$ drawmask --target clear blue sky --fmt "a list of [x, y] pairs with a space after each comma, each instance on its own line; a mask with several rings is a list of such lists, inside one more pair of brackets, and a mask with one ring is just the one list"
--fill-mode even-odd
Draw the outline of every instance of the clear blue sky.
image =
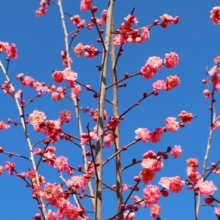
[[[186, 158], [197, 157], [201, 168], [206, 147], [210, 120], [209, 101], [204, 98], [202, 93], [205, 88], [201, 81], [205, 76], [206, 67], [210, 68], [214, 65], [213, 59], [220, 54], [219, 38], [220, 34], [220, 27], [213, 25], [210, 19], [210, 11], [214, 6], [218, 6], [219, 1], [195, 0], [178, 1], [170, 0], [163, 1], [141, 0], [115, 1], [115, 25], [117, 29], [120, 24], [135, 6], [135, 14], [139, 22], [138, 27], [148, 25], [165, 13], [180, 17], [179, 24], [170, 26], [166, 29], [156, 27], [151, 29], [150, 40], [142, 44], [128, 44], [124, 46], [124, 52], [119, 61], [118, 74], [121, 79], [126, 71], [130, 74], [138, 72], [150, 56], [159, 56], [164, 59], [165, 53], [176, 52], [180, 58], [179, 66], [171, 69], [164, 68], [156, 74], [153, 79], [146, 80], [140, 76], [127, 81], [127, 88], [122, 88], [119, 93], [120, 104], [119, 109], [120, 114], [124, 111], [141, 97], [143, 91], [150, 92], [152, 88], [152, 83], [158, 79], [164, 79], [169, 75], [179, 74], [181, 82], [179, 87], [169, 92], [161, 92], [158, 97], [150, 97], [129, 113], [121, 125], [121, 147], [133, 141], [135, 136], [134, 131], [141, 126], [152, 130], [156, 127], [164, 126], [166, 117], [176, 117], [183, 110], [189, 111], [198, 116], [192, 123], [175, 133], [168, 132], [162, 136], [162, 140], [157, 144], [139, 142], [122, 155], [122, 165], [124, 166], [130, 163], [133, 158], [141, 159], [143, 153], [151, 149], [155, 151], [164, 151], [168, 146], [181, 145], [183, 150], [183, 156], [176, 160], [172, 158], [164, 162], [164, 168], [156, 177], [152, 184], [156, 184], [162, 176], [172, 177], [178, 175], [186, 180]], [[31, 76], [41, 82], [52, 83], [52, 70], [63, 70], [60, 53], [64, 48], [63, 34], [58, 7], [51, 4], [46, 15], [36, 18], [35, 13], [39, 6], [39, 0], [30, 1], [1, 0], [0, 5], [0, 41], [5, 41], [16, 44], [18, 49], [18, 58], [10, 63], [9, 74], [16, 89], [23, 88], [15, 77], [19, 72]], [[31, 197], [31, 190], [26, 188], [24, 182], [15, 176], [9, 177], [6, 172], [0, 178], [1, 193], [0, 200], [0, 219], [6, 220], [19, 219], [30, 219], [38, 210], [36, 203]], [[194, 218], [193, 207], [193, 193], [185, 188], [182, 193], [171, 195], [167, 198], [162, 197], [159, 203], [162, 207], [161, 218], [168, 220], [182, 220]], [[67, 109], [73, 111], [73, 117], [70, 123], [63, 128], [77, 137], [78, 133], [72, 102], [65, 100], [54, 103], [48, 93], [27, 107], [26, 114], [30, 114], [34, 110], [44, 111], [50, 120], [57, 119], [61, 110]], [[73, 60], [72, 68], [79, 76], [78, 80], [83, 83], [92, 85], [94, 89], [98, 90], [99, 76], [96, 66], [101, 64], [101, 55], [94, 59], [78, 58], [71, 52], [71, 56]], [[27, 146], [21, 128], [12, 126], [8, 131], [1, 131], [0, 145], [6, 150], [29, 156]], [[82, 163], [79, 148], [65, 141], [61, 141], [53, 145], [57, 148], [57, 156], [62, 154], [69, 157], [69, 163], [74, 166]], [[10, 117], [15, 121], [20, 121], [14, 100], [0, 92], [0, 121]], [[79, 0], [71, 1], [63, 0], [64, 11], [73, 15], [78, 14], [89, 23], [92, 15], [89, 11], [84, 13], [79, 10]], [[96, 43], [97, 35], [95, 29], [91, 31], [83, 30], [73, 42], [73, 47], [80, 42], [100, 48], [102, 47]], [[104, 220], [115, 214], [116, 208], [116, 199], [106, 188], [104, 192]], [[40, 170], [44, 174], [47, 182], [60, 182], [57, 171], [43, 163]], [[83, 89], [80, 105], [86, 107], [96, 108], [97, 100], [92, 98], [92, 94]], [[140, 164], [123, 173], [124, 183], [134, 185], [133, 176], [138, 175], [141, 169]], [[218, 142], [219, 130], [215, 132], [209, 163], [219, 160]], [[110, 163], [105, 167], [104, 174], [105, 181], [110, 185], [115, 184], [114, 169], [114, 163]], [[216, 220], [211, 207], [202, 207], [200, 214], [200, 220]], [[21, 159], [13, 157], [10, 161], [16, 162], [18, 172], [27, 171], [29, 164]], [[148, 209], [141, 209], [136, 214], [135, 219], [151, 219]], [[82, 114], [83, 128], [86, 132], [86, 124], [95, 125], [91, 118], [87, 115]], [[107, 1], [95, 0], [93, 5], [99, 5], [98, 18], [102, 10], [107, 7]], [[33, 90], [24, 87], [24, 96], [27, 101], [35, 94]], [[29, 125], [32, 143], [43, 138], [41, 134], [35, 134]], [[10, 159], [5, 155], [0, 155], [0, 166]], [[113, 147], [105, 150], [104, 157], [106, 158], [113, 153]], [[75, 29], [66, 16], [69, 32]], [[220, 184], [217, 178], [211, 175], [210, 180], [214, 180], [217, 188]], [[106, 109], [111, 117], [112, 111], [107, 102]], [[4, 83], [4, 75], [0, 73], [0, 84]], [[0, 59], [5, 64], [5, 54], [0, 54]], [[217, 114], [219, 109], [217, 92], [216, 97]], [[141, 185], [138, 194], [141, 196], [144, 185]], [[90, 207], [86, 197], [82, 202]], [[220, 195], [218, 190], [214, 195], [219, 199]], [[108, 76], [108, 84], [111, 84], [111, 76]], [[107, 97], [111, 99], [111, 92], [107, 92]]]

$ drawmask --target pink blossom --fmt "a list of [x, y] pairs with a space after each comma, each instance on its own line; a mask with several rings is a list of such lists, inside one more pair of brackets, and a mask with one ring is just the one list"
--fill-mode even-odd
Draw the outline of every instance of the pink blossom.
[[171, 192], [176, 193], [180, 192], [182, 189], [184, 185], [184, 182], [181, 177], [177, 176], [176, 177], [172, 177], [170, 178], [166, 177], [162, 177], [159, 182], [159, 184], [163, 186], [165, 188], [170, 190]]
[[43, 151], [39, 148], [35, 148], [34, 150], [34, 154], [38, 155], [42, 155]]
[[99, 53], [97, 48], [94, 48], [92, 45], [88, 46], [90, 45], [85, 45], [84, 48], [85, 52], [85, 56], [88, 58], [93, 58], [97, 56], [98, 54]]
[[18, 90], [14, 95], [14, 98], [17, 99], [21, 98], [22, 94], [22, 90]]
[[68, 123], [72, 115], [70, 111], [68, 110], [64, 110], [60, 112], [60, 117], [59, 117], [62, 122], [67, 122]]
[[33, 78], [29, 76], [25, 76], [21, 81], [22, 84], [24, 85], [28, 85], [32, 87], [33, 87], [34, 79]]
[[77, 28], [84, 28], [85, 26], [85, 20], [79, 18], [81, 17], [79, 15], [75, 15], [71, 17], [70, 20], [74, 25], [76, 25]]
[[61, 54], [62, 64], [64, 67], [68, 67], [69, 62], [71, 65], [72, 61], [72, 60], [69, 56], [69, 61], [67, 58], [67, 53], [65, 51], [61, 51]]
[[220, 214], [220, 207], [215, 207], [214, 210], [214, 212], [219, 218]]
[[0, 165], [0, 176], [2, 174], [4, 170], [2, 165], [1, 167]]
[[211, 195], [213, 194], [215, 190], [217, 190], [216, 186], [213, 184], [213, 181], [207, 181], [201, 182], [203, 181], [199, 181], [197, 185], [199, 188], [200, 195], [203, 196]]
[[167, 24], [173, 24], [173, 17], [167, 14], [163, 14], [165, 15], [160, 16], [160, 19], [166, 23]]
[[115, 130], [118, 125], [119, 125], [120, 121], [118, 118], [112, 117], [111, 117], [108, 122], [106, 126], [108, 130]]
[[6, 163], [5, 161], [4, 167], [7, 171], [8, 170], [9, 175], [13, 175], [14, 169], [16, 165], [15, 163], [10, 163], [8, 160]]
[[135, 137], [136, 139], [140, 139], [145, 143], [151, 141], [151, 132], [146, 128], [137, 128], [139, 129], [135, 130], [136, 135]]
[[114, 44], [118, 46], [122, 46], [126, 41], [126, 40], [123, 34], [117, 34], [119, 35], [115, 35], [114, 38]]
[[42, 15], [46, 14], [47, 10], [46, 9], [47, 4], [46, 0], [41, 0], [39, 9], [38, 10], [37, 9], [35, 13], [37, 17]]
[[216, 65], [212, 67], [208, 72], [209, 75], [212, 76], [216, 74], [218, 70], [218, 67]]
[[158, 186], [151, 185], [147, 185], [144, 189], [143, 191], [144, 193], [144, 198], [145, 202], [149, 205], [154, 204], [158, 202], [160, 198], [160, 191]]
[[160, 57], [152, 56], [154, 57], [149, 57], [147, 61], [147, 64], [151, 65], [152, 67], [158, 70], [160, 70], [162, 67], [163, 62], [161, 58]]
[[141, 163], [141, 164], [143, 168], [151, 170], [155, 172], [159, 172], [162, 169], [163, 165], [163, 161], [158, 159], [154, 159], [148, 158], [147, 159], [143, 159]]
[[88, 10], [91, 10], [92, 8], [92, 4], [91, 6], [92, 0], [81, 0], [80, 6], [80, 10], [82, 10], [84, 12]]
[[17, 44], [12, 43], [11, 46], [7, 47], [6, 52], [7, 55], [14, 59], [18, 58], [17, 50], [16, 45]]
[[165, 89], [166, 85], [166, 83], [162, 80], [158, 80], [152, 84], [154, 92], [155, 91], [156, 91]]
[[220, 121], [216, 121], [214, 125], [213, 130], [217, 130], [220, 126]]
[[7, 124], [2, 121], [0, 121], [0, 130], [6, 130], [10, 128], [10, 125]]
[[196, 158], [190, 158], [185, 162], [187, 162], [187, 166], [192, 167], [198, 167], [198, 159]]
[[30, 114], [28, 120], [28, 122], [34, 126], [39, 124], [45, 121], [46, 117], [45, 113], [43, 112], [37, 111], [39, 110], [34, 110], [33, 113]]
[[[90, 111], [90, 116], [93, 116], [93, 119], [96, 123], [98, 119], [98, 109], [97, 109], [93, 111]], [[108, 117], [108, 114], [104, 109], [104, 115], [103, 113], [104, 119], [105, 121]]]
[[169, 131], [176, 132], [178, 130], [179, 126], [178, 122], [177, 122], [175, 117], [168, 117], [166, 120], [166, 129]]
[[150, 158], [156, 158], [157, 154], [151, 150], [149, 150], [149, 151], [143, 154], [143, 158], [145, 159]]
[[74, 99], [78, 96], [79, 92], [80, 94], [82, 90], [80, 85], [76, 85], [72, 87], [71, 88], [71, 95], [72, 99]]
[[154, 133], [153, 131], [151, 134], [151, 141], [154, 143], [156, 143], [160, 141], [161, 136], [164, 132], [164, 129], [159, 127], [160, 128], [156, 128]]
[[203, 92], [203, 93], [205, 97], [206, 98], [210, 98], [211, 96], [211, 92], [207, 89], [206, 88]]
[[83, 55], [84, 45], [82, 43], [78, 43], [74, 49], [73, 49], [77, 57], [82, 57]]
[[141, 33], [141, 38], [144, 42], [144, 40], [148, 40], [150, 37], [150, 31], [149, 27], [143, 27], [142, 29], [141, 27], [142, 35]]
[[75, 81], [77, 78], [77, 73], [73, 72], [70, 68], [66, 68], [63, 72], [64, 79], [71, 82], [75, 82]]
[[175, 145], [173, 149], [172, 147], [171, 153], [173, 158], [175, 158], [175, 159], [182, 155], [182, 150], [180, 145]]
[[122, 184], [122, 192], [124, 192], [128, 190], [128, 185], [126, 184]]
[[52, 77], [54, 81], [59, 83], [63, 81], [64, 79], [64, 77], [63, 72], [59, 71], [55, 71], [52, 76]]
[[114, 134], [110, 133], [108, 133], [104, 135], [105, 146], [108, 147], [110, 147], [114, 141], [115, 139], [115, 138]]
[[50, 220], [58, 220], [58, 218], [57, 214], [53, 212], [49, 209], [47, 215], [47, 219]]
[[1, 42], [0, 40], [0, 53], [3, 52], [4, 52], [8, 49], [9, 45], [8, 42]]
[[164, 63], [165, 66], [169, 68], [171, 68], [177, 66], [179, 61], [179, 56], [174, 52], [170, 52], [169, 54], [165, 54]]
[[182, 112], [178, 115], [178, 119], [179, 117], [182, 121], [183, 122], [187, 124], [191, 122], [193, 118], [193, 114], [185, 111], [180, 111]]
[[97, 24], [98, 22], [99, 26], [101, 26], [105, 24], [106, 24], [107, 16], [107, 10], [105, 10], [107, 9], [103, 10], [101, 15], [101, 19], [97, 19]]
[[149, 79], [153, 77], [153, 76], [156, 72], [156, 68], [153, 68], [155, 67], [149, 64], [147, 62], [144, 67], [141, 68], [141, 71], [140, 71], [144, 78]]
[[166, 80], [166, 85], [165, 89], [166, 91], [170, 91], [172, 89], [178, 86], [180, 82], [180, 80], [178, 76], [176, 75], [173, 76], [171, 75], [167, 77]]
[[63, 156], [60, 156], [56, 158], [54, 162], [54, 167], [58, 169], [58, 172], [61, 172], [63, 170], [67, 171], [68, 174], [72, 175], [73, 173], [70, 169], [69, 167], [68, 169], [68, 162], [67, 164], [68, 159], [67, 158]]
[[66, 92], [65, 88], [61, 87], [58, 87], [56, 91], [52, 92], [51, 96], [53, 101], [62, 100], [64, 97], [66, 93]]
[[191, 182], [192, 180], [193, 183], [197, 183], [199, 180], [201, 176], [199, 172], [197, 171], [196, 167], [188, 167], [187, 170], [187, 176]]
[[138, 21], [136, 17], [133, 15], [129, 14], [128, 16], [124, 18], [127, 22], [132, 23], [135, 25], [137, 25]]
[[125, 212], [124, 213], [124, 220], [133, 220], [135, 215], [135, 214], [136, 213], [127, 211]]
[[138, 206], [143, 207], [145, 207], [145, 202], [144, 201], [140, 202], [142, 200], [139, 196], [135, 195], [136, 196], [132, 196], [131, 199], [135, 201], [136, 204], [137, 202]]
[[150, 213], [150, 214], [152, 218], [156, 218], [159, 213], [160, 213], [161, 209], [161, 208], [158, 204], [154, 204], [151, 206]]
[[220, 23], [220, 6], [216, 7], [215, 7], [210, 11], [211, 15], [210, 18], [215, 25], [219, 25]]
[[140, 177], [142, 182], [145, 184], [149, 184], [154, 178], [155, 176], [155, 172], [149, 169], [143, 169], [139, 174]]

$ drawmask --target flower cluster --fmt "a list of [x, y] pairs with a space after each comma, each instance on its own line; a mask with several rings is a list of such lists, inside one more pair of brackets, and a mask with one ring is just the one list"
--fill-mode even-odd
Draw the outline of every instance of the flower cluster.
[[48, 4], [46, 0], [41, 0], [40, 2], [40, 6], [38, 10], [37, 9], [35, 13], [38, 18], [40, 16], [46, 14], [47, 10], [46, 8]]
[[84, 56], [85, 54], [86, 58], [92, 58], [96, 57], [99, 53], [98, 49], [93, 47], [94, 46], [85, 45], [85, 47], [82, 43], [78, 43], [76, 47], [73, 49], [76, 55], [76, 56], [81, 57], [83, 56], [83, 50], [84, 52]]
[[18, 58], [18, 51], [16, 47], [16, 44], [12, 43], [13, 44], [9, 45], [8, 42], [1, 42], [0, 40], [0, 53], [2, 52], [6, 52], [7, 56], [8, 56], [14, 59]]
[[85, 26], [85, 20], [84, 19], [80, 19], [80, 16], [79, 15], [75, 15], [71, 17], [70, 20], [78, 29], [84, 28]]

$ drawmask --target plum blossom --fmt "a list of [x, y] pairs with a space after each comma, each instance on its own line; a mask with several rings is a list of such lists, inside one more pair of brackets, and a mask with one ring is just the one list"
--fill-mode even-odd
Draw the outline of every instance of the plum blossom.
[[182, 121], [183, 122], [187, 124], [191, 122], [193, 118], [193, 114], [191, 113], [189, 113], [185, 111], [180, 111], [182, 112], [178, 115], [178, 119], [179, 117]]
[[159, 172], [162, 169], [163, 165], [163, 161], [160, 159], [156, 159], [146, 158], [148, 159], [143, 159], [141, 163], [141, 164], [143, 168], [151, 170], [155, 172]]
[[180, 82], [180, 80], [178, 76], [176, 75], [173, 76], [171, 75], [166, 78], [166, 82], [165, 91], [169, 91], [174, 88], [178, 86]]
[[72, 61], [72, 60], [69, 56], [69, 61], [67, 58], [67, 53], [65, 51], [61, 51], [61, 54], [62, 64], [64, 67], [68, 67], [68, 63], [70, 63], [71, 65]]
[[6, 130], [10, 128], [10, 125], [7, 124], [2, 121], [0, 121], [0, 130]]
[[5, 52], [9, 46], [8, 42], [1, 42], [0, 40], [0, 53], [3, 52]]
[[46, 9], [47, 5], [47, 1], [45, 0], [41, 0], [39, 9], [38, 10], [37, 9], [35, 13], [37, 17], [42, 15], [46, 14], [47, 10]]
[[82, 57], [83, 55], [83, 53], [84, 47], [82, 43], [78, 43], [74, 49], [73, 49], [77, 57]]
[[2, 165], [1, 167], [0, 165], [0, 176], [2, 174], [4, 170]]
[[179, 56], [174, 52], [170, 52], [169, 54], [165, 54], [164, 63], [165, 66], [169, 68], [171, 68], [177, 66], [179, 61]]
[[187, 170], [187, 176], [191, 182], [192, 180], [193, 183], [197, 183], [199, 180], [201, 176], [199, 172], [197, 171], [196, 167], [188, 167]]
[[207, 97], [207, 99], [211, 97], [211, 92], [207, 89], [206, 88], [203, 92], [203, 93], [205, 97], [206, 99]]
[[147, 185], [144, 189], [143, 191], [144, 193], [144, 199], [146, 204], [149, 205], [154, 204], [158, 202], [160, 198], [160, 191], [158, 186], [151, 185]]
[[196, 158], [190, 158], [185, 162], [187, 162], [187, 166], [192, 167], [198, 167], [198, 159]]
[[56, 158], [54, 162], [54, 167], [58, 169], [58, 172], [61, 172], [63, 170], [68, 171], [66, 172], [70, 175], [74, 174], [73, 173], [69, 167], [67, 162], [68, 160], [67, 158], [63, 156], [60, 156]]
[[[90, 116], [93, 116], [93, 119], [96, 123], [98, 119], [98, 109], [93, 110], [95, 111], [90, 111]], [[108, 118], [108, 114], [104, 109], [104, 115], [103, 113], [104, 119], [105, 120]]]
[[39, 110], [34, 110], [33, 113], [30, 114], [28, 120], [28, 122], [34, 126], [38, 125], [43, 122], [45, 121], [46, 117], [45, 113], [43, 112], [37, 111]]
[[104, 135], [105, 146], [108, 147], [110, 147], [114, 141], [116, 137], [115, 136], [115, 135], [111, 133], [108, 133]]
[[68, 110], [64, 110], [60, 112], [60, 117], [59, 117], [62, 122], [69, 122], [70, 119], [72, 115], [70, 111]]
[[138, 21], [136, 17], [133, 15], [129, 14], [128, 16], [124, 18], [127, 22], [132, 23], [135, 25], [137, 25]]
[[149, 79], [153, 77], [153, 76], [156, 72], [156, 68], [153, 68], [155, 67], [149, 64], [147, 62], [143, 68], [142, 66], [140, 73], [141, 71], [141, 73], [145, 79]]
[[218, 67], [216, 65], [212, 67], [208, 72], [209, 75], [212, 76], [216, 74], [218, 70]]
[[80, 85], [73, 85], [75, 86], [71, 87], [71, 95], [72, 99], [74, 99], [79, 95], [77, 94], [81, 93], [82, 89]]
[[99, 25], [100, 26], [101, 26], [105, 24], [106, 24], [107, 16], [107, 11], [105, 8], [102, 12], [101, 17], [101, 19], [96, 19], [96, 20]]
[[[140, 206], [140, 207], [145, 207], [145, 202], [144, 201], [141, 201], [142, 199], [138, 196], [137, 195], [131, 197], [132, 200], [134, 200], [138, 204], [138, 206]], [[141, 202], [140, 201], [141, 201]]]
[[204, 181], [199, 181], [197, 184], [197, 185], [199, 188], [199, 192], [201, 196], [213, 195], [211, 194], [213, 194], [215, 190], [217, 190], [216, 186], [213, 184], [213, 181], [206, 181], [202, 182]]
[[85, 26], [85, 20], [79, 18], [81, 17], [79, 15], [75, 15], [71, 17], [70, 20], [74, 25], [76, 25], [77, 28], [84, 28]]
[[14, 95], [14, 98], [17, 99], [21, 98], [22, 94], [22, 90], [18, 90]]
[[215, 7], [210, 11], [211, 15], [210, 18], [215, 25], [219, 25], [220, 23], [220, 6], [216, 7]]
[[175, 145], [173, 149], [172, 147], [171, 153], [173, 158], [175, 158], [175, 159], [182, 155], [182, 150], [180, 145]]
[[168, 117], [166, 120], [166, 129], [169, 131], [176, 132], [177, 131], [179, 127], [179, 123], [177, 122], [175, 117]]
[[217, 130], [220, 126], [220, 121], [217, 121], [214, 123], [213, 130]]
[[17, 50], [16, 45], [17, 44], [12, 43], [10, 47], [9, 45], [6, 50], [6, 54], [12, 58], [14, 59], [18, 58]]
[[63, 72], [64, 79], [68, 81], [69, 82], [75, 82], [75, 81], [77, 78], [77, 73], [73, 72], [70, 68], [66, 68]]
[[156, 143], [160, 141], [161, 136], [164, 132], [164, 129], [159, 127], [158, 129], [157, 127], [153, 133], [151, 133], [151, 139], [152, 143]]
[[8, 169], [8, 172], [10, 176], [13, 175], [14, 169], [16, 165], [15, 163], [10, 163], [8, 160], [6, 163], [5, 161], [4, 167], [7, 171]]
[[173, 177], [169, 177], [171, 178], [166, 177], [162, 177], [159, 182], [159, 184], [163, 186], [165, 188], [170, 190], [171, 192], [176, 193], [180, 192], [182, 189], [184, 185], [184, 182], [181, 177], [177, 176]]
[[161, 208], [158, 204], [154, 204], [151, 206], [150, 213], [150, 214], [152, 218], [156, 218], [159, 213], [160, 213], [161, 209]]
[[66, 93], [66, 92], [65, 88], [64, 88], [60, 86], [60, 87], [57, 88], [56, 91], [52, 92], [51, 97], [53, 101], [62, 100], [64, 97]]
[[162, 80], [158, 80], [152, 84], [154, 92], [155, 91], [162, 90], [166, 87], [166, 83]]
[[140, 177], [142, 182], [145, 184], [149, 184], [154, 178], [155, 176], [155, 172], [149, 169], [145, 169], [145, 167], [139, 174]]
[[149, 57], [147, 61], [147, 64], [151, 65], [152, 67], [158, 70], [160, 70], [162, 67], [163, 62], [161, 58], [160, 57], [152, 56], [154, 57]]
[[90, 45], [85, 45], [84, 48], [85, 52], [85, 56], [88, 58], [92, 58], [96, 57], [99, 53], [98, 49], [93, 47], [92, 45], [88, 46]]
[[214, 215], [215, 213], [219, 218], [220, 216], [220, 207], [215, 207], [214, 211]]
[[84, 12], [88, 10], [91, 10], [92, 8], [92, 4], [91, 6], [92, 0], [81, 0], [80, 6], [80, 10]]
[[151, 141], [152, 137], [151, 132], [146, 128], [137, 128], [139, 129], [135, 130], [136, 135], [135, 137], [136, 139], [140, 139], [145, 143]]

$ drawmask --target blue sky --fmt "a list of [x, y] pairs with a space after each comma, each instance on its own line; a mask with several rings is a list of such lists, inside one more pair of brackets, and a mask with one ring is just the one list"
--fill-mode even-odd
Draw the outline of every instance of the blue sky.
[[[142, 44], [126, 44], [118, 65], [118, 79], [122, 78], [125, 72], [130, 74], [138, 72], [150, 56], [159, 56], [163, 59], [166, 53], [175, 52], [179, 55], [180, 61], [177, 67], [170, 69], [164, 68], [155, 75], [153, 79], [147, 80], [140, 76], [128, 80], [126, 88], [119, 89], [119, 113], [123, 112], [141, 98], [144, 91], [148, 92], [152, 91], [152, 83], [158, 79], [164, 79], [169, 75], [179, 74], [181, 83], [179, 87], [169, 92], [160, 92], [158, 97], [153, 96], [147, 99], [127, 114], [120, 128], [121, 134], [121, 147], [133, 141], [135, 136], [134, 131], [140, 127], [145, 127], [152, 131], [156, 127], [164, 126], [166, 117], [176, 117], [183, 110], [189, 111], [198, 116], [192, 123], [175, 133], [168, 132], [162, 136], [162, 140], [157, 144], [139, 142], [122, 155], [122, 165], [124, 166], [130, 163], [133, 158], [142, 159], [142, 154], [151, 149], [155, 151], [164, 151], [168, 146], [181, 145], [183, 150], [183, 156], [176, 160], [170, 158], [164, 162], [164, 168], [156, 177], [152, 184], [156, 184], [162, 176], [172, 177], [178, 175], [186, 180], [186, 159], [193, 157], [198, 157], [201, 170], [209, 132], [210, 112], [209, 107], [210, 101], [204, 98], [202, 92], [206, 87], [200, 82], [205, 76], [206, 67], [210, 68], [214, 65], [213, 59], [219, 55], [220, 47], [218, 40], [220, 33], [220, 28], [212, 23], [210, 19], [210, 10], [219, 4], [218, 0], [206, 1], [208, 0], [180, 1], [169, 0], [147, 1], [140, 0], [116, 1], [115, 6], [115, 27], [118, 28], [120, 24], [135, 6], [135, 15], [139, 21], [138, 27], [146, 26], [165, 13], [180, 17], [179, 25], [172, 25], [165, 29], [158, 26], [151, 29], [150, 40]], [[9, 69], [9, 75], [16, 89], [23, 89], [26, 101], [36, 93], [28, 88], [23, 88], [15, 77], [19, 73], [32, 76], [36, 80], [50, 85], [52, 81], [52, 70], [63, 70], [60, 53], [64, 48], [64, 43], [59, 11], [55, 5], [51, 4], [46, 15], [36, 18], [35, 13], [39, 6], [39, 0], [30, 1], [0, 0], [0, 16], [1, 26], [0, 41], [5, 41], [16, 44], [18, 49], [18, 59], [11, 61]], [[24, 182], [15, 176], [9, 177], [6, 172], [1, 177], [0, 219], [30, 219], [38, 210], [36, 203], [31, 197], [31, 190], [26, 188]], [[162, 197], [159, 203], [162, 207], [161, 218], [169, 220], [178, 219], [193, 219], [193, 193], [185, 188], [181, 194], [172, 194], [167, 198]], [[49, 120], [57, 119], [61, 110], [67, 109], [73, 112], [72, 121], [63, 128], [68, 132], [78, 137], [78, 132], [72, 102], [65, 100], [53, 102], [49, 94], [45, 94], [42, 98], [34, 101], [26, 110], [26, 114], [30, 114], [34, 110], [44, 111]], [[78, 81], [91, 85], [98, 92], [99, 80], [99, 73], [96, 66], [101, 64], [101, 55], [93, 59], [77, 58], [71, 50], [71, 56], [73, 60], [72, 68], [79, 76]], [[12, 126], [8, 131], [1, 131], [0, 145], [8, 151], [29, 155], [22, 128]], [[79, 149], [65, 140], [54, 144], [57, 149], [56, 155], [68, 156], [70, 165], [76, 166], [82, 163]], [[0, 121], [10, 117], [15, 121], [19, 121], [18, 113], [14, 101], [1, 92]], [[97, 34], [94, 28], [91, 32], [85, 29], [74, 39], [73, 46], [81, 42], [85, 45], [93, 45], [101, 50], [101, 45], [96, 42]], [[109, 190], [104, 190], [104, 197], [103, 220], [115, 214], [116, 208], [115, 196]], [[79, 10], [79, 0], [71, 1], [63, 0], [64, 11], [73, 15], [78, 14], [89, 23], [92, 15], [89, 11], [84, 13]], [[49, 182], [60, 182], [57, 171], [43, 163], [39, 169]], [[18, 172], [27, 171], [30, 165], [21, 159], [14, 157], [10, 159], [5, 155], [0, 155], [0, 165], [9, 160], [16, 163]], [[96, 108], [97, 100], [93, 98], [92, 94], [83, 89], [79, 106]], [[139, 173], [142, 168], [139, 164], [123, 173], [124, 183], [134, 185], [133, 177]], [[219, 129], [214, 134], [210, 156], [209, 163], [218, 160]], [[110, 185], [115, 184], [114, 169], [114, 161], [106, 165], [104, 172], [105, 181]], [[202, 207], [200, 214], [200, 220], [216, 220], [211, 207]], [[88, 114], [82, 113], [83, 130], [86, 131], [86, 126], [89, 121], [91, 127], [96, 125]], [[151, 219], [148, 209], [141, 209], [136, 214], [136, 219]], [[93, 4], [98, 6], [97, 17], [100, 17], [101, 11], [107, 7], [107, 2], [95, 0]], [[34, 134], [33, 127], [29, 126], [32, 144], [44, 137], [40, 134]], [[108, 158], [113, 152], [113, 147], [104, 150], [104, 158]], [[75, 29], [66, 16], [67, 27], [69, 32]], [[209, 180], [214, 180], [217, 188], [220, 184], [219, 179], [212, 175]], [[105, 108], [111, 117], [112, 114], [111, 107], [107, 102]], [[219, 109], [218, 99], [220, 94], [216, 93], [216, 101], [217, 114]], [[82, 203], [87, 207], [91, 208], [87, 198]], [[5, 54], [0, 54], [0, 59], [5, 65]], [[4, 76], [0, 73], [0, 85], [5, 81]], [[107, 96], [111, 101], [112, 93], [108, 92]], [[141, 197], [144, 184], [138, 193]], [[220, 194], [218, 190], [214, 195], [219, 198]], [[111, 83], [110, 71], [107, 82]]]

